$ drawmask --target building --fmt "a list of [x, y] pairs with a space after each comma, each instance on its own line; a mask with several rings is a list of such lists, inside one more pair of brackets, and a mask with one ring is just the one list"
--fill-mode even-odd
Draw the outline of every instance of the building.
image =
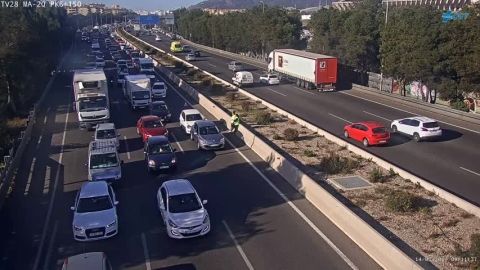
[[237, 12], [245, 12], [245, 9], [228, 9], [210, 8], [206, 8], [201, 10], [203, 10], [203, 11], [213, 15], [223, 15], [228, 13]]
[[[464, 7], [471, 4], [478, 2], [480, 0], [384, 0], [382, 2], [385, 7], [388, 4], [389, 7], [405, 6], [431, 6], [437, 8], [441, 10], [460, 10]], [[360, 2], [359, 0], [352, 1], [342, 1], [332, 2], [332, 7], [339, 10], [348, 10], [354, 8], [356, 4]]]
[[66, 7], [66, 11], [68, 15], [80, 15], [87, 16], [91, 14], [111, 14], [116, 15], [124, 13], [128, 12], [127, 11], [127, 9], [123, 8], [118, 5], [114, 5], [110, 7], [108, 7], [104, 4], [100, 4], [92, 3], [94, 4], [90, 4], [73, 7], [72, 6]]

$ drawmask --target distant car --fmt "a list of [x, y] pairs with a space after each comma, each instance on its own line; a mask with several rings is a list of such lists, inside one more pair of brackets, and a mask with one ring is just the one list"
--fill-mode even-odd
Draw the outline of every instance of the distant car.
[[193, 50], [192, 49], [189, 45], [183, 45], [182, 47], [182, 51], [185, 53], [189, 53]]
[[92, 270], [112, 270], [111, 264], [107, 258], [106, 254], [103, 252], [91, 252], [87, 253], [79, 254], [66, 258], [62, 266], [62, 270], [83, 270], [87, 269]]
[[95, 130], [94, 139], [96, 141], [113, 141], [116, 146], [117, 150], [119, 147], [119, 137], [120, 135], [116, 131], [114, 123], [100, 123], [102, 124], [98, 124]]
[[168, 134], [168, 130], [163, 124], [160, 117], [153, 115], [145, 115], [147, 116], [142, 116], [137, 122], [136, 129], [137, 127], [137, 134], [141, 136], [143, 142], [146, 142], [149, 137], [154, 136], [158, 136], [162, 135], [167, 136]]
[[417, 142], [427, 139], [434, 138], [442, 136], [442, 130], [438, 124], [436, 120], [426, 117], [417, 116], [415, 117], [405, 118], [403, 119], [393, 120], [391, 124], [391, 128], [393, 132], [399, 132], [412, 137]]
[[111, 55], [113, 60], [116, 61], [121, 60], [122, 58], [121, 54], [117, 52], [118, 53], [114, 53]]
[[169, 237], [178, 239], [195, 237], [207, 234], [210, 230], [210, 221], [208, 213], [204, 206], [208, 202], [205, 200], [201, 201], [199, 196], [194, 188], [188, 180], [184, 179], [177, 179], [164, 182], [157, 192], [157, 203], [165, 225], [167, 233]]
[[125, 81], [125, 76], [129, 75], [128, 71], [124, 70], [120, 70], [119, 72], [118, 70], [117, 81], [117, 85], [119, 86], [123, 86], [123, 85]]
[[176, 169], [176, 158], [175, 153], [176, 149], [172, 148], [167, 137], [165, 136], [152, 136], [147, 139], [144, 145], [144, 149], [145, 159], [147, 163], [147, 171], [150, 173], [154, 171], [169, 169]]
[[280, 81], [277, 75], [273, 74], [265, 74], [261, 76], [260, 77], [259, 79], [260, 83], [265, 83], [271, 85], [275, 85], [280, 83]]
[[97, 42], [92, 41], [91, 47], [92, 51], [94, 49], [100, 49], [100, 45], [97, 40]]
[[196, 57], [194, 53], [188, 53], [185, 58], [185, 60], [190, 61], [195, 61], [196, 59]]
[[381, 124], [376, 122], [370, 121], [362, 122], [349, 124], [344, 127], [344, 134], [345, 138], [351, 138], [358, 141], [362, 142], [365, 147], [372, 146], [370, 145], [388, 144], [390, 138], [390, 134], [388, 130]]
[[98, 58], [95, 60], [95, 64], [97, 68], [101, 68], [105, 67], [105, 60], [100, 58]]
[[154, 101], [149, 104], [149, 114], [151, 115], [155, 115], [161, 118], [163, 122], [169, 122], [171, 119], [171, 114], [166, 103], [163, 101]]
[[126, 65], [128, 69], [133, 69], [134, 68], [133, 61], [129, 59], [127, 60], [126, 61]]
[[73, 218], [72, 227], [74, 239], [78, 241], [90, 241], [104, 239], [112, 237], [118, 233], [118, 218], [116, 209], [117, 201], [111, 185], [104, 181], [96, 181], [84, 183], [78, 192], [74, 204], [70, 209], [74, 211]]
[[122, 167], [123, 161], [119, 159], [118, 149], [115, 140], [96, 140], [90, 142], [88, 150], [88, 163], [86, 164], [88, 167], [88, 179], [91, 181], [95, 181], [102, 180], [110, 182], [115, 182], [120, 180], [122, 176]]
[[196, 50], [193, 52], [196, 57], [201, 57], [201, 52], [198, 50]]
[[167, 94], [167, 88], [165, 83], [164, 82], [156, 81], [158, 82], [154, 82], [151, 89], [152, 93], [152, 98], [166, 98]]
[[117, 69], [120, 70], [127, 70], [128, 68], [127, 64], [127, 60], [121, 59], [119, 59], [116, 64], [117, 64]]
[[225, 141], [224, 137], [216, 126], [214, 122], [209, 120], [198, 120], [200, 121], [195, 121], [192, 127], [190, 132], [191, 140], [197, 142], [197, 148], [206, 150], [215, 149], [223, 149], [225, 145]]
[[155, 40], [156, 41], [161, 41], [162, 40], [160, 36], [156, 35]]
[[253, 76], [251, 72], [245, 71], [239, 71], [234, 73], [235, 76], [232, 79], [233, 84], [234, 84], [240, 87], [244, 86], [253, 85], [254, 83]]
[[186, 109], [181, 112], [180, 115], [179, 119], [180, 125], [186, 133], [186, 134], [190, 134], [191, 129], [195, 121], [201, 120], [205, 120], [203, 116], [198, 110], [194, 109]]
[[228, 65], [228, 69], [234, 71], [232, 72], [242, 71], [243, 69], [243, 64], [237, 61], [231, 61]]

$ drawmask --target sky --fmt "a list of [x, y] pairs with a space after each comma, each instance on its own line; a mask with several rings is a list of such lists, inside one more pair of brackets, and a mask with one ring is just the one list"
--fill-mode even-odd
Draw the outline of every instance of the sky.
[[97, 0], [95, 1], [91, 0], [87, 2], [103, 3], [107, 5], [118, 4], [123, 7], [130, 9], [135, 9], [152, 10], [150, 11], [157, 10], [171, 10], [192, 5], [203, 1], [201, 0]]

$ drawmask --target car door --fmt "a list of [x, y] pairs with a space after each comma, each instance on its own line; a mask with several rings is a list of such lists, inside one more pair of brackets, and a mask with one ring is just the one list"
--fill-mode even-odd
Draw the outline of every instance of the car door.
[[179, 122], [180, 120], [180, 126], [184, 126], [185, 113], [183, 111], [180, 115]]
[[410, 132], [409, 135], [413, 136], [414, 133], [419, 133], [420, 127], [420, 121], [412, 119], [411, 121], [410, 119], [410, 129], [409, 127]]
[[369, 138], [368, 133], [369, 130], [368, 127], [362, 124], [358, 124], [357, 140], [361, 141], [362, 140], [365, 138]]
[[160, 201], [159, 205], [160, 211], [160, 212], [165, 223], [167, 222], [166, 218], [167, 214], [167, 195], [166, 191], [164, 187], [161, 187], [160, 191], [161, 195], [159, 199]]
[[397, 125], [397, 129], [399, 132], [408, 134], [409, 124], [410, 119], [402, 119], [404, 120], [400, 120]]
[[351, 129], [349, 133], [350, 133], [349, 135], [352, 139], [359, 140], [359, 134], [361, 131], [359, 127], [359, 124], [353, 124], [351, 127]]

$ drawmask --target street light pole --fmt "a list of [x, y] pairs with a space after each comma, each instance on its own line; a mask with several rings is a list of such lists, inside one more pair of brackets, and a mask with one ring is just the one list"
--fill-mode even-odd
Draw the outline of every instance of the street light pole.
[[[264, 59], [264, 53], [265, 55], [264, 51], [265, 43], [264, 45], [265, 41], [264, 34], [265, 34], [263, 30], [262, 33], [262, 49], [261, 47], [262, 51], [262, 59]], [[265, 7], [265, 2], [263, 1], [259, 1], [262, 5], [262, 17], [264, 17]]]
[[[386, 3], [385, 21], [384, 27], [386, 27], [388, 20], [388, 8], [389, 4], [388, 0], [384, 0], [383, 3]], [[383, 90], [383, 64], [381, 66], [380, 81], [380, 85], [379, 89], [381, 93]], [[382, 61], [383, 63], [383, 60]]]

